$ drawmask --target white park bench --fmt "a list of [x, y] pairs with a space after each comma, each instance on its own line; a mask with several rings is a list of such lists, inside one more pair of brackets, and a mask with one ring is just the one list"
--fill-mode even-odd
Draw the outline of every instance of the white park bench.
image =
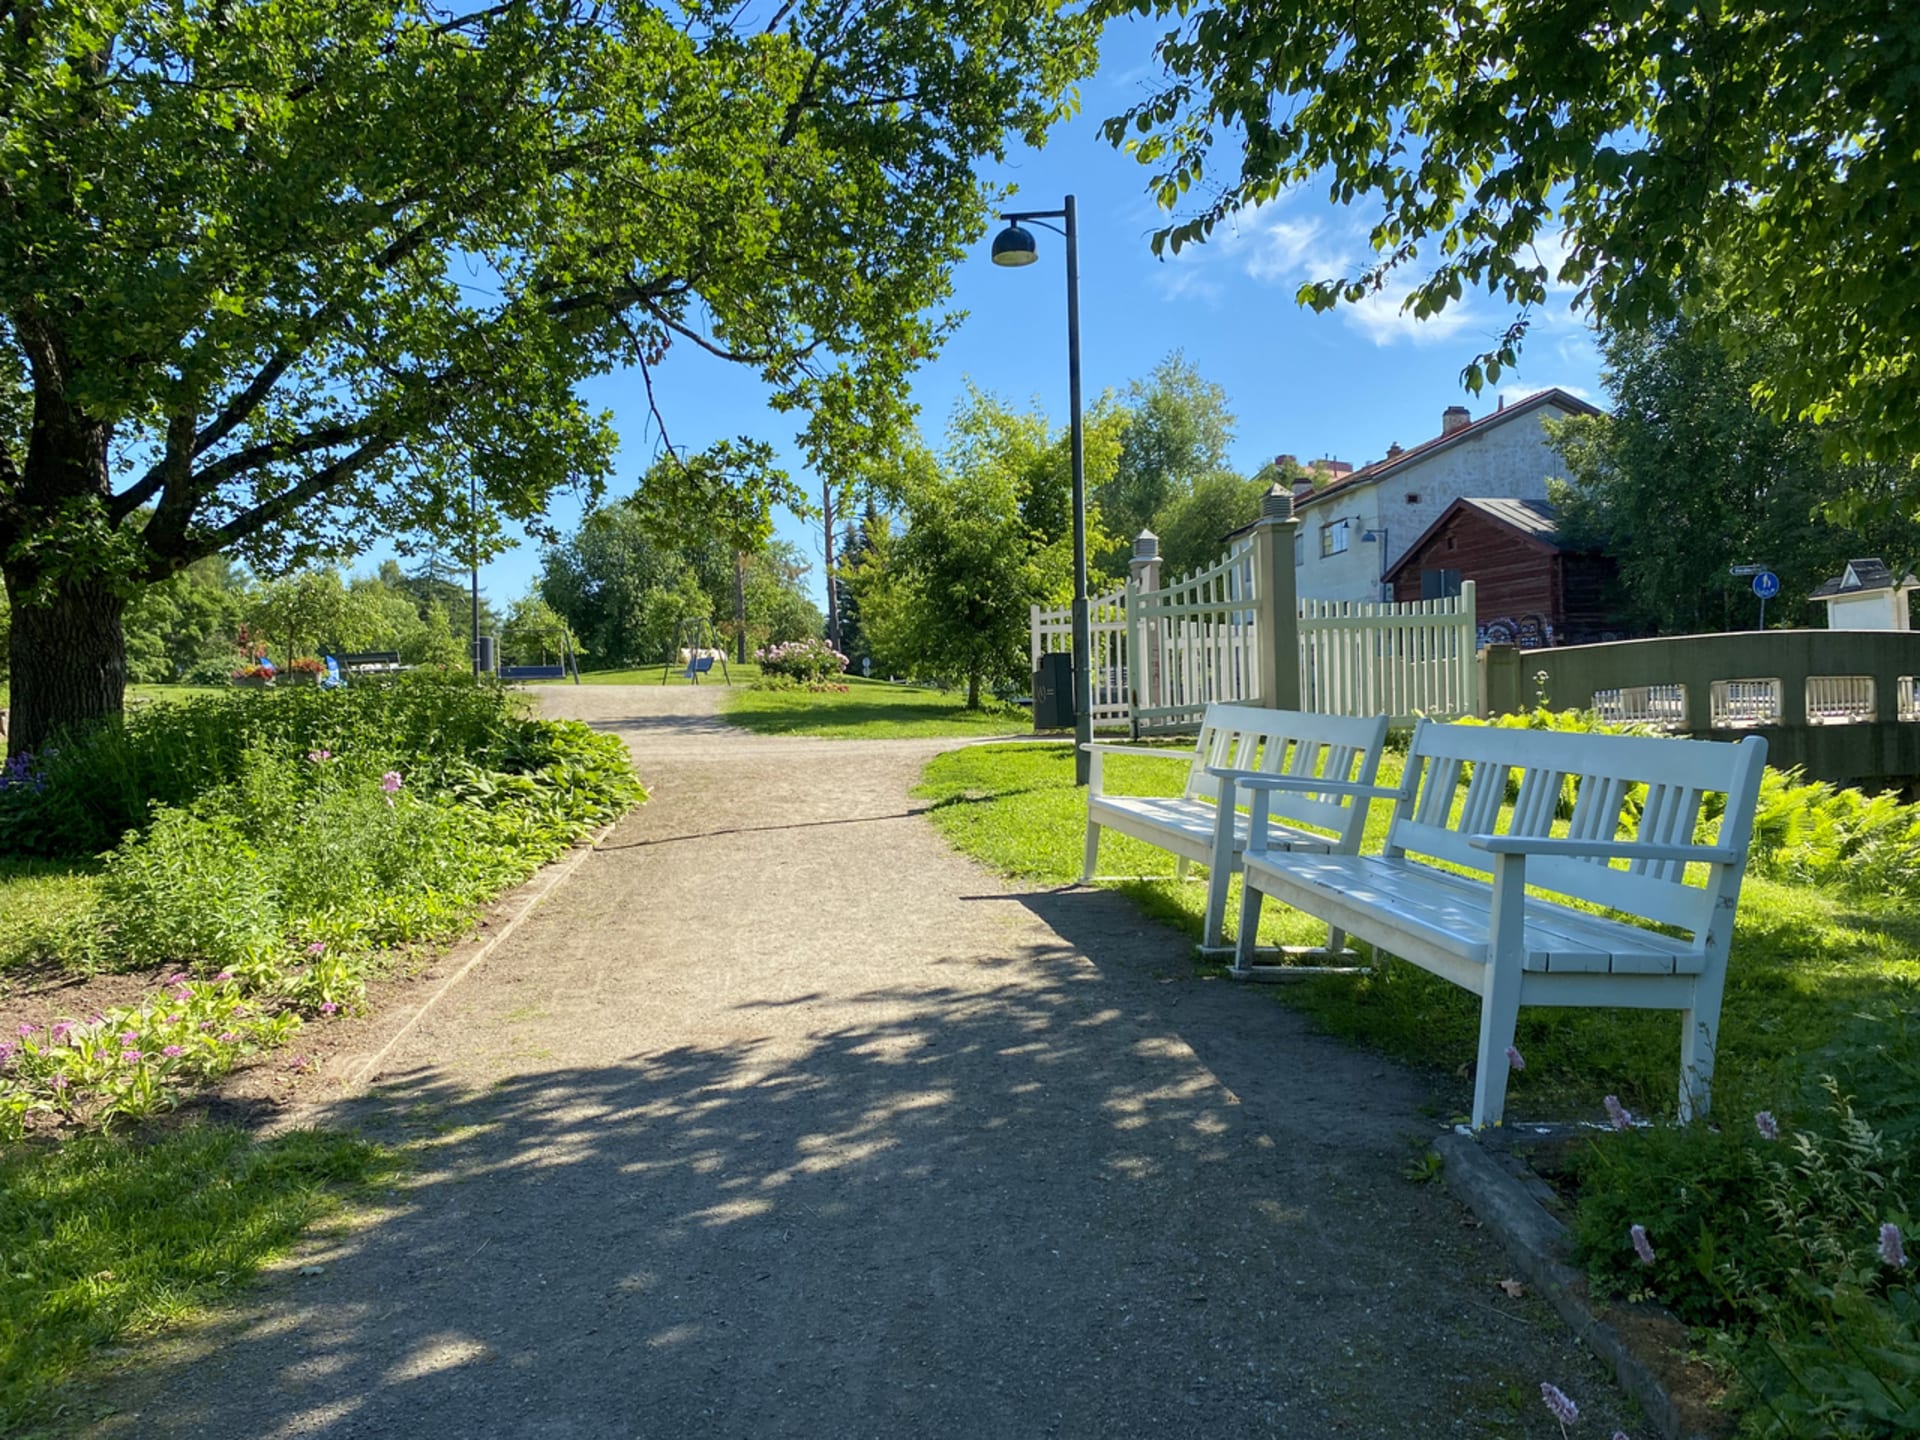
[[[1086, 747], [1091, 754], [1083, 883], [1095, 879], [1101, 831], [1108, 828], [1174, 854], [1182, 879], [1193, 861], [1210, 867], [1202, 950], [1221, 952], [1228, 886], [1249, 837], [1248, 815], [1215, 803], [1223, 786], [1211, 771], [1224, 768], [1260, 774], [1272, 782], [1266, 789], [1269, 846], [1291, 845], [1305, 849], [1351, 853], [1358, 849], [1368, 807], [1355, 801], [1375, 792], [1372, 788], [1387, 730], [1387, 717], [1361, 719], [1217, 703], [1208, 707], [1192, 751], [1095, 742]], [[1184, 792], [1175, 798], [1114, 795], [1105, 789], [1102, 758], [1113, 753], [1184, 761], [1189, 767]]]
[[[1246, 851], [1236, 974], [1249, 972], [1262, 897], [1272, 896], [1482, 997], [1472, 1121], [1474, 1129], [1501, 1121], [1518, 1008], [1524, 1004], [1681, 1010], [1680, 1116], [1683, 1122], [1707, 1110], [1728, 951], [1766, 752], [1761, 736], [1731, 744], [1650, 737], [1530, 731], [1421, 722], [1415, 731], [1383, 854], [1300, 854], [1284, 830], [1277, 846], [1264, 840], [1263, 776], [1235, 777], [1252, 798], [1253, 836]], [[1715, 792], [1726, 797], [1714, 844], [1694, 843], [1704, 800]], [[1539, 895], [1541, 891], [1611, 912], [1604, 915]], [[1458, 783], [1471, 770], [1463, 798]]]

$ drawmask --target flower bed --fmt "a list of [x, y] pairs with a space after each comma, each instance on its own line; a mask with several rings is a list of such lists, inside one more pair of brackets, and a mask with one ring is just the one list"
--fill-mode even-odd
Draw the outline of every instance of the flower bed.
[[755, 653], [764, 675], [783, 677], [802, 684], [820, 683], [845, 672], [848, 658], [819, 637], [810, 638], [767, 647]]

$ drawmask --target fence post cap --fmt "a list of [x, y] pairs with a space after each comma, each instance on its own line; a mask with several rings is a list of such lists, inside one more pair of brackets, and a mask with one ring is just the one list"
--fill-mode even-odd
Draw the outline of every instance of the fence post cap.
[[1133, 541], [1133, 554], [1135, 559], [1150, 559], [1158, 557], [1160, 539], [1149, 529], [1143, 529]]
[[1261, 500], [1261, 520], [1275, 520], [1288, 521], [1294, 518], [1291, 487], [1275, 482]]

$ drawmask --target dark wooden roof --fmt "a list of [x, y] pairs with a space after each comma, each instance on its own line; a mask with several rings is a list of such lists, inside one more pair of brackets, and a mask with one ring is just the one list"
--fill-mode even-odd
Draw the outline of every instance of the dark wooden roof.
[[1471, 510], [1512, 532], [1522, 542], [1548, 553], [1562, 552], [1568, 548], [1560, 543], [1556, 513], [1543, 501], [1494, 497], [1462, 497], [1453, 501], [1420, 536], [1415, 539], [1382, 577], [1388, 582], [1418, 556], [1428, 543], [1447, 528], [1462, 511]]

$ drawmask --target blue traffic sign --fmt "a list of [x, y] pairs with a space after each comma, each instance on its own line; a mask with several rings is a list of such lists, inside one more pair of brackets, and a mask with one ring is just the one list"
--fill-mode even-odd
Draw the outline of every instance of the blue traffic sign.
[[1777, 595], [1780, 589], [1780, 580], [1774, 572], [1763, 571], [1753, 576], [1752, 587], [1754, 594], [1763, 601]]

